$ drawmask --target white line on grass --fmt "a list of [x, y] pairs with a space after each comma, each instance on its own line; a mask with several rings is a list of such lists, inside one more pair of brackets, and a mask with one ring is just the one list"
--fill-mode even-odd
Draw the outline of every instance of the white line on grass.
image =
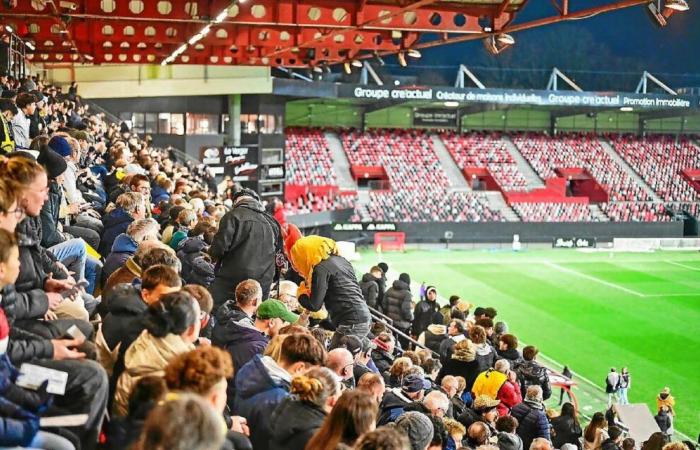
[[700, 293], [677, 293], [673, 294], [649, 294], [643, 296], [646, 298], [669, 297], [696, 297], [700, 296]]
[[666, 263], [680, 267], [690, 270], [696, 271], [700, 271], [700, 268], [694, 267], [680, 263], [674, 261], [668, 260], [664, 260]]
[[550, 261], [544, 261], [543, 263], [548, 266], [556, 270], [561, 272], [566, 273], [590, 280], [609, 287], [614, 288], [635, 296], [643, 298], [647, 296], [642, 293], [624, 287], [601, 279], [578, 271], [561, 266]]

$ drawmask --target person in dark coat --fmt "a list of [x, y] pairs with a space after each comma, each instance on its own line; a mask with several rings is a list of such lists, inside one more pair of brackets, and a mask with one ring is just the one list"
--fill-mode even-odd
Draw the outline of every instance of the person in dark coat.
[[265, 212], [257, 194], [249, 189], [243, 189], [234, 195], [234, 207], [222, 218], [209, 252], [215, 262], [215, 279], [211, 286], [211, 290], [216, 309], [227, 300], [235, 297], [235, 287], [242, 281], [248, 279], [258, 280], [263, 290], [263, 298], [268, 298], [271, 285], [279, 276], [275, 260], [282, 252], [282, 239], [279, 225], [274, 218]]
[[381, 374], [386, 373], [389, 371], [394, 361], [395, 340], [392, 334], [387, 332], [382, 332], [372, 341], [376, 345], [376, 349], [372, 351], [371, 355], [373, 363]]
[[528, 387], [532, 385], [537, 385], [541, 387], [543, 394], [543, 399], [546, 400], [551, 396], [552, 391], [547, 369], [538, 363], [535, 359], [538, 353], [538, 349], [533, 346], [528, 346], [523, 349], [523, 362], [516, 367], [517, 377], [521, 384], [521, 390], [524, 398]]
[[522, 438], [524, 448], [529, 448], [532, 441], [536, 438], [544, 438], [550, 441], [550, 428], [543, 403], [541, 386], [533, 385], [528, 387], [524, 401], [511, 409], [511, 415], [518, 420], [517, 434]]
[[255, 450], [268, 450], [270, 438], [272, 434], [271, 421], [272, 413], [283, 400], [289, 396], [292, 378], [305, 372], [311, 367], [324, 364], [326, 357], [326, 352], [318, 341], [310, 335], [298, 334], [292, 334], [285, 338], [281, 346], [279, 362], [268, 356], [257, 355], [241, 368], [235, 382], [235, 396], [233, 413], [246, 418], [250, 429], [250, 439]]
[[385, 314], [391, 318], [395, 327], [409, 335], [411, 324], [414, 319], [412, 304], [412, 295], [410, 289], [411, 280], [409, 274], [403, 273], [399, 275], [399, 279], [394, 281], [391, 288], [388, 289], [384, 295], [384, 300], [383, 305]]
[[[414, 337], [417, 337], [426, 330], [433, 321], [436, 314], [439, 314], [439, 306], [437, 302], [437, 289], [433, 286], [428, 286], [426, 290], [425, 298], [417, 304], [414, 310], [414, 317], [412, 329], [412, 333]], [[442, 318], [440, 314], [440, 322], [442, 322]]]
[[381, 310], [381, 306], [378, 301], [379, 295], [379, 278], [381, 275], [381, 270], [377, 267], [373, 267], [369, 273], [364, 274], [360, 283], [360, 287], [362, 291], [362, 294], [368, 306], [372, 308]]
[[105, 260], [102, 273], [103, 279], [105, 282], [109, 277], [109, 276], [125, 264], [128, 259], [134, 255], [138, 247], [138, 243], [126, 233], [119, 234], [113, 243], [110, 253]]
[[616, 426], [608, 427], [608, 439], [604, 440], [601, 444], [601, 450], [622, 450], [620, 445], [623, 439], [623, 431], [620, 427]]
[[292, 380], [291, 390], [292, 396], [285, 398], [273, 413], [270, 420], [272, 433], [270, 440], [270, 450], [304, 450], [307, 444], [315, 433], [321, 426], [325, 418], [335, 404], [341, 393], [341, 386], [333, 372], [327, 368], [315, 368], [303, 375], [296, 377]]
[[517, 349], [518, 345], [518, 340], [516, 336], [511, 334], [504, 334], [499, 337], [496, 351], [499, 359], [504, 359], [508, 360], [513, 368], [517, 367], [522, 361], [522, 357], [520, 353]]
[[384, 295], [387, 289], [387, 276], [389, 269], [388, 265], [383, 262], [377, 263], [377, 267], [381, 269], [382, 273], [380, 278], [379, 276], [378, 287], [379, 285], [378, 298], [378, 302], [380, 306], [384, 307]]
[[468, 339], [464, 339], [455, 345], [450, 359], [444, 364], [435, 380], [437, 384], [441, 383], [444, 376], [449, 375], [465, 377], [466, 385], [465, 392], [470, 392], [475, 380], [479, 374], [479, 364], [476, 359], [476, 346]]
[[127, 228], [133, 221], [145, 218], [146, 207], [143, 198], [142, 194], [134, 192], [127, 192], [120, 195], [117, 199], [117, 208], [112, 211], [103, 218], [104, 231], [99, 248], [99, 253], [104, 256], [108, 256], [114, 242], [119, 235], [126, 232]]
[[668, 436], [672, 433], [668, 433], [672, 428], [672, 421], [671, 417], [668, 413], [668, 406], [661, 406], [657, 414], [654, 418], [662, 433]]
[[313, 312], [319, 311], [324, 305], [328, 312], [330, 320], [335, 329], [331, 348], [344, 335], [352, 335], [362, 338], [369, 334], [370, 315], [369, 310], [365, 302], [352, 265], [344, 258], [339, 256], [336, 241], [318, 236], [307, 236], [298, 240], [291, 249], [291, 261], [293, 266], [304, 279], [298, 290], [298, 300], [300, 305]]
[[552, 441], [555, 448], [560, 448], [565, 444], [574, 444], [581, 450], [581, 445], [582, 429], [579, 423], [574, 406], [568, 402], [562, 405], [561, 414], [551, 420], [552, 430]]
[[232, 358], [234, 370], [234, 376], [254, 355], [262, 355], [270, 339], [264, 332], [256, 327], [252, 319], [239, 309], [235, 308], [235, 300], [229, 300], [217, 310], [215, 315], [216, 323], [212, 335], [212, 343], [228, 351]]
[[187, 283], [199, 284], [208, 288], [215, 279], [215, 269], [210, 257], [207, 253], [217, 231], [217, 228], [209, 223], [200, 221], [191, 232], [189, 237], [181, 241], [177, 247], [177, 255], [182, 264], [181, 274]]

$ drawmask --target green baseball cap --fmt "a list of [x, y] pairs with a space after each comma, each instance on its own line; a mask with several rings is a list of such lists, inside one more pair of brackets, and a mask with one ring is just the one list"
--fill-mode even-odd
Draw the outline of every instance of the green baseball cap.
[[258, 307], [256, 313], [256, 317], [263, 320], [275, 318], [279, 318], [291, 324], [297, 322], [299, 316], [289, 311], [284, 303], [275, 299], [269, 299], [262, 302]]

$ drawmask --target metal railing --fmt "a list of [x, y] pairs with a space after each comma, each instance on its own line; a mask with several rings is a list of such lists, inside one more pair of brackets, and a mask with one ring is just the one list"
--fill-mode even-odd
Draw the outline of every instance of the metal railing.
[[[411, 337], [395, 327], [392, 319], [375, 309], [370, 307], [368, 307], [372, 316], [372, 321], [381, 323], [387, 328], [393, 332], [400, 337], [412, 344], [416, 347], [419, 347], [430, 351], [433, 356], [439, 358], [440, 355], [436, 352], [430, 349], [426, 346], [418, 342]], [[401, 353], [407, 349], [400, 349]]]

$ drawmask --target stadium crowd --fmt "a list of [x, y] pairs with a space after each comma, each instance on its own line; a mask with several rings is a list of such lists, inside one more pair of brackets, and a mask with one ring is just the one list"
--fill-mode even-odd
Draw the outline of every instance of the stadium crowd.
[[[537, 347], [522, 347], [492, 307], [474, 307], [455, 295], [441, 308], [435, 286], [414, 294], [409, 274], [402, 274], [389, 285], [387, 264], [378, 264], [358, 282], [352, 265], [340, 255], [334, 241], [317, 236], [304, 236], [250, 190], [228, 185], [218, 189], [203, 169], [177, 162], [168, 152], [153, 148], [148, 141], [90, 111], [72, 89], [67, 95], [39, 81], [2, 79], [2, 153], [0, 165], [0, 448], [184, 450], [369, 449], [570, 450], [694, 450], [657, 433], [639, 447], [598, 412], [583, 430], [572, 403], [564, 403], [559, 414], [546, 411], [544, 403], [553, 393], [547, 370], [537, 361]], [[26, 381], [33, 365], [65, 374], [63, 388]]]

